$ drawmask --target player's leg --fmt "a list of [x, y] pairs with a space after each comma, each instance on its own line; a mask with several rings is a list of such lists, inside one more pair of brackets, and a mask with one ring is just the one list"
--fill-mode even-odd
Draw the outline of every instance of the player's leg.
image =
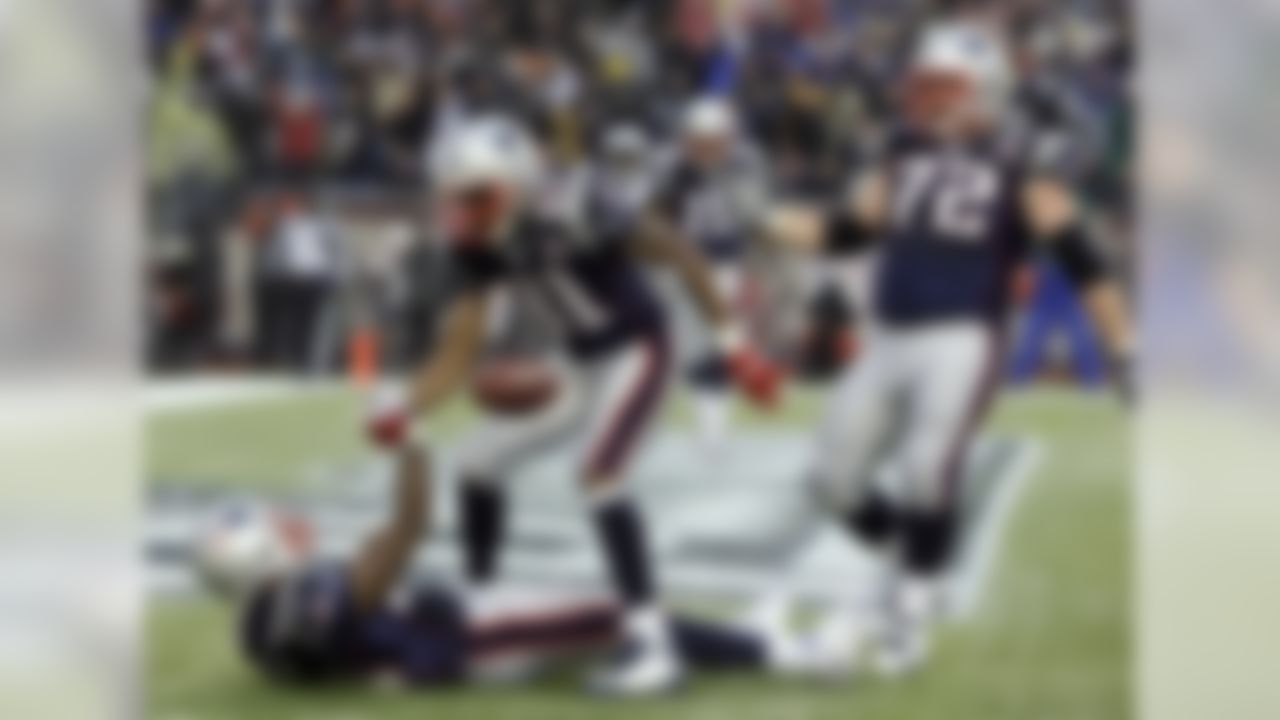
[[[713, 451], [722, 447], [730, 426], [733, 396], [729, 369], [716, 349], [709, 347], [695, 362], [690, 371], [690, 384], [692, 389], [695, 420], [701, 443], [708, 449]], [[729, 308], [737, 309], [737, 297], [741, 294], [742, 272], [737, 261], [717, 263], [713, 268], [713, 278], [717, 292]]]
[[[509, 681], [523, 679], [557, 661], [609, 649], [625, 634], [625, 612], [619, 604], [602, 599], [578, 599], [556, 598], [512, 603], [469, 621], [466, 632], [468, 677], [481, 681]], [[847, 668], [847, 660], [830, 651], [811, 636], [789, 628], [769, 630], [680, 614], [669, 620], [674, 649], [686, 665], [709, 671], [761, 671], [790, 676], [815, 676], [832, 677]]]
[[560, 390], [547, 407], [528, 417], [490, 417], [461, 443], [458, 459], [460, 490], [459, 514], [462, 527], [464, 565], [468, 583], [473, 589], [480, 590], [490, 585], [498, 573], [498, 559], [505, 540], [508, 521], [508, 503], [506, 482], [510, 473], [529, 460], [567, 440], [581, 423], [584, 415], [583, 394], [580, 380], [565, 363], [556, 364]]
[[[467, 665], [470, 679], [482, 681], [508, 681], [522, 679], [554, 662], [608, 649], [624, 636], [625, 616], [622, 606], [605, 600], [561, 599], [511, 606], [471, 620], [467, 629]], [[847, 658], [834, 653], [810, 636], [790, 629], [766, 630], [686, 615], [676, 615], [669, 622], [674, 649], [686, 665], [708, 671], [760, 671], [789, 676], [835, 676], [847, 669]]]
[[827, 631], [832, 619], [832, 613], [820, 614], [809, 629], [802, 631], [793, 626], [789, 613], [779, 622], [762, 623], [742, 620], [728, 622], [684, 614], [672, 618], [672, 632], [677, 650], [686, 665], [702, 670], [760, 671], [783, 676], [835, 679], [847, 676], [852, 666], [852, 647], [844, 637], [833, 639]]
[[900, 425], [902, 385], [899, 337], [896, 331], [879, 330], [872, 336], [857, 363], [846, 368], [830, 395], [818, 435], [814, 464], [811, 470], [812, 495], [818, 512], [834, 519], [852, 544], [859, 561], [851, 564], [847, 582], [851, 592], [849, 602], [841, 604], [823, 629], [831, 644], [848, 644], [848, 655], [856, 654], [858, 645], [877, 634], [884, 623], [882, 609], [896, 566], [901, 517], [898, 498], [878, 481], [888, 452], [894, 448]]
[[875, 337], [858, 363], [845, 369], [832, 392], [819, 428], [811, 479], [814, 495], [822, 510], [835, 516], [854, 541], [873, 554], [882, 555], [895, 537], [898, 513], [895, 502], [874, 482], [876, 470], [896, 428], [900, 391], [897, 340], [894, 334], [882, 332]]
[[908, 364], [912, 378], [905, 441], [901, 457], [906, 503], [902, 513], [901, 576], [896, 584], [890, 610], [896, 617], [881, 653], [882, 671], [897, 674], [917, 667], [927, 655], [931, 627], [942, 609], [946, 576], [954, 556], [959, 534], [961, 473], [976, 429], [992, 395], [998, 375], [997, 348], [993, 332], [981, 324], [973, 323], [922, 330], [913, 341]]
[[617, 603], [604, 598], [497, 598], [481, 611], [470, 613], [467, 630], [468, 668], [470, 679], [493, 682], [508, 682], [525, 678], [557, 660], [610, 648], [618, 639], [622, 622], [621, 608]]
[[623, 630], [626, 648], [615, 665], [597, 678], [601, 691], [622, 693], [659, 691], [673, 685], [680, 677], [680, 664], [672, 649], [669, 626], [658, 602], [656, 584], [649, 552], [648, 531], [641, 509], [630, 495], [625, 484], [627, 467], [660, 412], [669, 374], [670, 358], [666, 337], [653, 336], [598, 361], [586, 404], [590, 407], [585, 434], [583, 480], [600, 543], [617, 594], [624, 607]]

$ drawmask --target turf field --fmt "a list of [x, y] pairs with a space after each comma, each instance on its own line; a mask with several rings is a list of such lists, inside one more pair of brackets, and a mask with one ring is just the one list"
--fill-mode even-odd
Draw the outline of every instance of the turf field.
[[[1037, 437], [1042, 457], [1010, 519], [996, 565], [975, 614], [947, 631], [935, 661], [924, 674], [900, 683], [855, 682], [846, 687], [822, 687], [743, 676], [701, 677], [681, 698], [615, 705], [580, 697], [572, 675], [519, 689], [399, 694], [351, 688], [304, 693], [267, 686], [240, 664], [232, 647], [228, 612], [206, 600], [167, 597], [153, 601], [149, 615], [149, 716], [163, 720], [349, 720], [391, 718], [492, 718], [564, 720], [601, 717], [729, 719], [992, 720], [1107, 720], [1129, 717], [1129, 589], [1127, 441], [1123, 415], [1109, 398], [1051, 389], [1006, 394], [991, 425], [994, 433]], [[311, 388], [208, 402], [157, 405], [149, 417], [149, 475], [156, 486], [216, 485], [281, 492], [313, 480], [330, 468], [358, 462], [366, 455], [357, 432], [358, 396], [344, 389]], [[776, 417], [743, 416], [741, 424], [755, 432], [797, 433], [815, 414], [818, 396], [798, 391]], [[459, 405], [435, 420], [432, 435], [444, 443], [469, 422], [471, 411]], [[688, 414], [679, 406], [672, 409], [671, 427], [684, 427]]]

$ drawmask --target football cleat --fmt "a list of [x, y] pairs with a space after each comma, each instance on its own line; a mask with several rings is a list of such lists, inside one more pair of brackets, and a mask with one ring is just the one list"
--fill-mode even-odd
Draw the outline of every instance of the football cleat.
[[913, 578], [900, 578], [891, 589], [877, 634], [877, 644], [873, 659], [878, 674], [887, 679], [896, 679], [915, 673], [924, 665], [931, 653], [935, 628], [943, 607], [942, 584], [936, 580]]
[[598, 696], [627, 698], [660, 696], [676, 692], [683, 686], [685, 676], [683, 664], [666, 644], [643, 642], [633, 639], [627, 641], [599, 668], [589, 677], [588, 690]]
[[864, 618], [847, 608], [840, 607], [829, 611], [819, 618], [814, 626], [804, 637], [809, 657], [804, 672], [805, 676], [836, 682], [850, 680], [857, 671], [857, 661], [869, 637], [867, 625]]
[[873, 657], [873, 664], [878, 675], [882, 678], [892, 680], [909, 676], [919, 670], [929, 658], [932, 642], [932, 627], [928, 624], [921, 622], [900, 621], [885, 628], [878, 638], [878, 642]]

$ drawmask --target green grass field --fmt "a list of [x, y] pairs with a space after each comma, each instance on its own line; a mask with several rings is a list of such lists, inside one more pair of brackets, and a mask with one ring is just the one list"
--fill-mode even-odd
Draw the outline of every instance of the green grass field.
[[[897, 683], [856, 680], [845, 687], [824, 687], [743, 676], [699, 677], [687, 693], [675, 698], [620, 705], [581, 697], [571, 676], [529, 687], [406, 694], [349, 688], [306, 692], [283, 690], [260, 681], [235, 657], [227, 610], [205, 601], [156, 601], [149, 611], [148, 697], [151, 717], [161, 720], [318, 720], [477, 718], [568, 720], [602, 717], [719, 720], [791, 720], [853, 718], [861, 720], [1109, 720], [1130, 717], [1128, 433], [1123, 415], [1110, 398], [1053, 390], [1007, 393], [992, 422], [995, 429], [1039, 438], [1045, 452], [1010, 523], [998, 566], [977, 617], [946, 632], [934, 662], [923, 674]], [[356, 395], [344, 390], [313, 390], [283, 399], [156, 412], [149, 418], [149, 473], [155, 482], [223, 482], [246, 488], [280, 488], [299, 481], [320, 464], [361, 457]], [[746, 423], [795, 429], [811, 421], [819, 398], [798, 392], [779, 418], [743, 417]], [[468, 421], [469, 410], [458, 406], [437, 419], [433, 431], [442, 443]], [[686, 422], [686, 411], [676, 406], [671, 423]]]

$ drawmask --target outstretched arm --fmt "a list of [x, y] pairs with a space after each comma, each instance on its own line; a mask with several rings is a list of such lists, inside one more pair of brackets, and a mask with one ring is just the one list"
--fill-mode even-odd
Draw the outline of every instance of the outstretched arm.
[[1123, 293], [1102, 256], [1094, 245], [1085, 226], [1074, 195], [1061, 182], [1039, 177], [1028, 182], [1023, 194], [1024, 209], [1030, 226], [1036, 237], [1048, 245], [1064, 272], [1076, 287], [1109, 352], [1114, 356], [1131, 354], [1133, 350], [1132, 326]]
[[355, 602], [358, 608], [366, 611], [381, 607], [390, 591], [400, 579], [415, 554], [419, 541], [429, 531], [430, 497], [429, 457], [426, 450], [409, 441], [397, 450], [396, 485], [389, 518], [383, 527], [374, 532], [359, 552], [350, 569]]
[[473, 290], [455, 301], [446, 314], [443, 332], [432, 355], [421, 367], [414, 378], [408, 401], [410, 414], [416, 414], [429, 411], [450, 397], [473, 367], [484, 340], [488, 303], [486, 290]]
[[487, 302], [483, 291], [476, 290], [464, 296], [453, 304], [447, 313], [443, 331], [430, 358], [419, 369], [407, 394], [398, 388], [384, 397], [377, 396], [366, 420], [366, 432], [372, 442], [385, 447], [397, 447], [408, 434], [413, 417], [434, 408], [451, 396], [473, 366], [484, 339]]
[[813, 253], [826, 251], [837, 253], [859, 252], [870, 247], [876, 235], [888, 220], [889, 198], [886, 178], [880, 170], [868, 170], [854, 181], [847, 192], [834, 207], [825, 209], [799, 204], [781, 204], [771, 209], [763, 222], [766, 236], [786, 247]]
[[708, 265], [699, 251], [678, 235], [666, 220], [656, 213], [652, 213], [642, 220], [632, 240], [636, 252], [643, 257], [666, 264], [675, 271], [712, 329], [716, 346], [736, 382], [753, 401], [765, 406], [772, 406], [776, 402], [782, 378], [781, 372], [774, 364], [751, 348], [744, 330], [734, 319], [725, 303], [716, 291]]
[[1132, 389], [1129, 385], [1134, 342], [1131, 317], [1123, 292], [1109, 269], [1105, 260], [1094, 245], [1085, 226], [1075, 197], [1062, 183], [1046, 178], [1037, 178], [1029, 181], [1024, 188], [1022, 200], [1026, 219], [1035, 236], [1048, 245], [1064, 273], [1076, 288], [1117, 372], [1122, 391], [1128, 394]]
[[655, 212], [650, 212], [642, 218], [632, 238], [632, 246], [636, 254], [650, 261], [666, 265], [676, 273], [685, 289], [693, 299], [703, 317], [714, 328], [726, 327], [731, 321], [728, 309], [716, 291], [709, 266], [701, 253], [682, 237], [666, 218]]

